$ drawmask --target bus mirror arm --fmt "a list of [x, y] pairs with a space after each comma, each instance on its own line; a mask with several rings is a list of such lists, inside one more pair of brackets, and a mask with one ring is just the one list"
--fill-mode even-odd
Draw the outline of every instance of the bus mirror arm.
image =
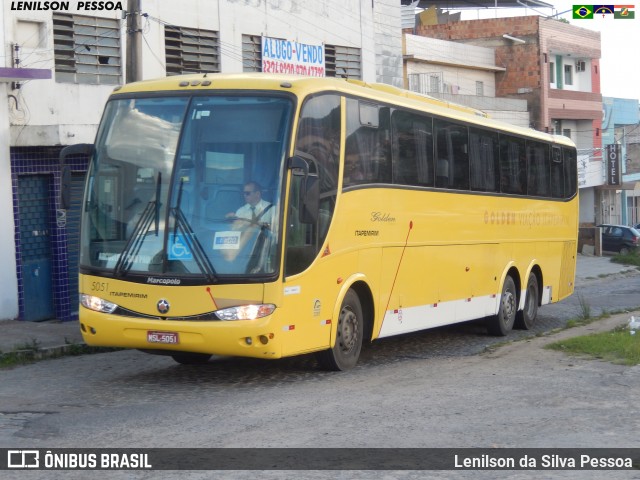
[[295, 156], [289, 158], [288, 163], [288, 168], [294, 171], [294, 175], [296, 170], [302, 170], [302, 172], [305, 177], [309, 175], [309, 162], [314, 160], [309, 156], [300, 152], [296, 152]]
[[62, 209], [68, 209], [71, 205], [71, 166], [66, 163], [67, 157], [74, 155], [82, 155], [89, 156], [93, 153], [94, 145], [92, 144], [78, 144], [69, 146], [63, 148], [60, 153], [61, 180], [60, 191], [60, 205]]

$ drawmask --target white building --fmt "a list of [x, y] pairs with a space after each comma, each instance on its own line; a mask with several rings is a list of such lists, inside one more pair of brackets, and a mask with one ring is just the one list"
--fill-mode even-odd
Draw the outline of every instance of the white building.
[[495, 49], [404, 33], [404, 62], [407, 81], [406, 87], [410, 90], [485, 111], [493, 118], [526, 128], [531, 125], [526, 100], [496, 97], [496, 73], [507, 70], [495, 64]]
[[[46, 2], [14, 2], [3, 0], [0, 28], [5, 69], [13, 72], [0, 85], [0, 92], [7, 99], [0, 108], [0, 206], [7, 221], [0, 234], [0, 263], [6, 269], [0, 280], [0, 319], [40, 320], [49, 318], [72, 319], [77, 313], [77, 247], [80, 198], [88, 159], [79, 157], [72, 162], [72, 207], [63, 210], [59, 201], [60, 180], [59, 151], [65, 145], [93, 142], [105, 101], [115, 86], [125, 82], [126, 45], [134, 35], [141, 41], [141, 78], [146, 79], [185, 72], [223, 72], [262, 71], [262, 38], [278, 39], [322, 46], [326, 76], [344, 76], [403, 86], [400, 4], [397, 0], [345, 0], [341, 2], [289, 0], [140, 0], [140, 12], [127, 14], [140, 16], [140, 32], [128, 32], [124, 12], [133, 1], [111, 2], [116, 9], [79, 11], [75, 0], [49, 3], [61, 6], [58, 10], [34, 10]], [[37, 74], [22, 76], [13, 67], [49, 72], [50, 79], [26, 80], [41, 77]]]

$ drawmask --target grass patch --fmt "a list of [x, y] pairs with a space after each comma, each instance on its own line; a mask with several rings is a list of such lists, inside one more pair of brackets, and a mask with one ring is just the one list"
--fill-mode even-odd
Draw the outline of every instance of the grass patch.
[[611, 262], [619, 263], [625, 265], [632, 265], [640, 268], [640, 254], [637, 252], [632, 252], [626, 255], [618, 254], [611, 258]]
[[640, 331], [632, 336], [628, 328], [625, 326], [616, 329], [612, 331], [599, 333], [567, 339], [551, 344], [546, 347], [552, 349], [575, 355], [584, 355], [618, 364], [629, 365], [636, 365], [640, 364]]
[[591, 307], [587, 300], [586, 300], [582, 294], [578, 293], [577, 296], [579, 303], [578, 320], [585, 322], [591, 319]]

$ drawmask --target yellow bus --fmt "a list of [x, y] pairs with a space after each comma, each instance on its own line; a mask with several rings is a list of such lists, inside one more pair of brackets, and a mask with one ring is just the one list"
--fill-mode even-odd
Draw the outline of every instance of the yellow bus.
[[125, 347], [169, 355], [183, 364], [206, 363], [213, 354], [272, 359], [315, 352], [322, 367], [343, 371], [355, 366], [364, 341], [482, 318], [491, 334], [506, 335], [513, 327], [532, 328], [540, 306], [558, 301], [573, 293], [578, 223], [576, 148], [569, 139], [493, 121], [480, 112], [388, 86], [340, 79], [292, 77], [258, 74], [201, 74], [138, 82], [116, 88], [107, 103], [94, 145], [67, 146], [60, 157], [86, 152], [91, 158], [82, 210], [80, 266], [80, 327], [88, 345]]

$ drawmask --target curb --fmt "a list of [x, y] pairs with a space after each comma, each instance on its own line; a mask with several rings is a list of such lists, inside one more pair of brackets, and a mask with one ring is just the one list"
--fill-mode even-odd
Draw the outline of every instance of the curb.
[[17, 363], [35, 361], [47, 359], [59, 358], [65, 356], [78, 356], [87, 354], [104, 353], [121, 350], [120, 348], [100, 347], [94, 347], [81, 343], [76, 343], [72, 344], [67, 344], [58, 346], [46, 347], [35, 349], [28, 349], [16, 350], [9, 352], [0, 353], [0, 368], [2, 367], [1, 363], [12, 360]]

